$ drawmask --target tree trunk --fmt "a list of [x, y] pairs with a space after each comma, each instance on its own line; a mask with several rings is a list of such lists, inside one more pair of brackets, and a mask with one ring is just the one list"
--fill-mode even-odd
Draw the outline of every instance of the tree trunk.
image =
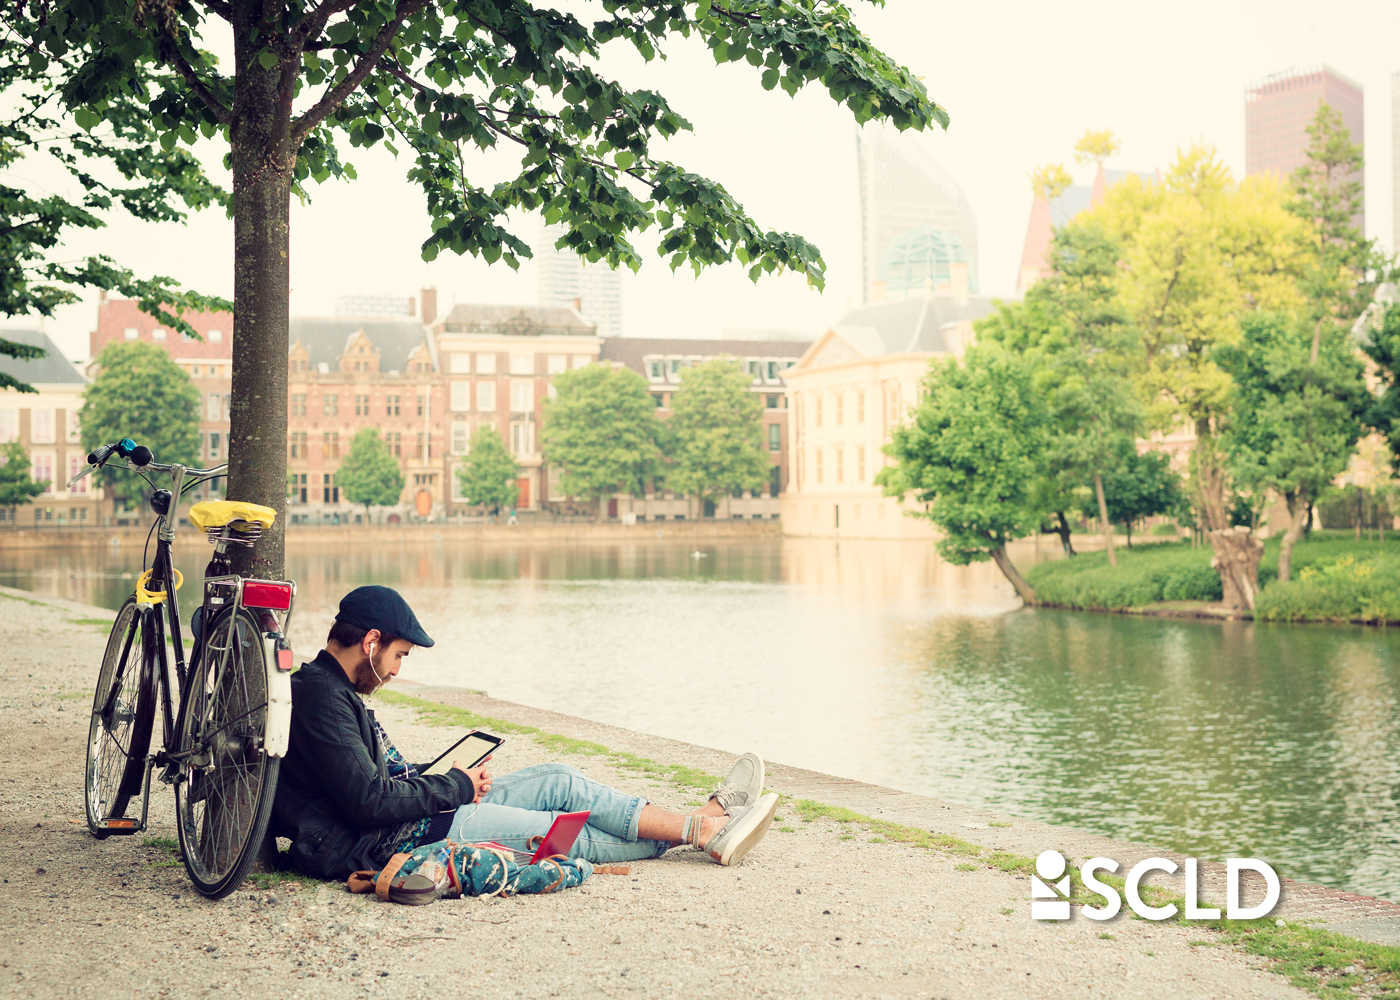
[[1118, 566], [1113, 541], [1113, 526], [1109, 520], [1104, 489], [1101, 476], [1097, 471], [1094, 476], [1095, 489], [1099, 508], [1100, 521], [1103, 528], [1104, 538], [1108, 561], [1110, 566]]
[[1208, 536], [1214, 555], [1210, 564], [1221, 577], [1224, 605], [1236, 609], [1253, 609], [1258, 591], [1258, 566], [1265, 546], [1246, 525], [1208, 531]]
[[1038, 602], [1034, 590], [1020, 574], [1010, 559], [1004, 546], [998, 546], [991, 551], [992, 557], [998, 567], [1027, 605], [1032, 605]]
[[1302, 535], [1310, 505], [1300, 496], [1296, 495], [1288, 500], [1291, 518], [1289, 527], [1281, 539], [1278, 562], [1278, 580], [1285, 582], [1291, 580], [1291, 556], [1294, 546]]
[[233, 359], [227, 498], [270, 506], [278, 515], [272, 528], [264, 533], [254, 549], [235, 548], [234, 569], [241, 574], [281, 578], [284, 572], [289, 304], [289, 194], [295, 155], [290, 142], [290, 95], [281, 93], [281, 69], [264, 70], [256, 59], [260, 46], [248, 41], [261, 15], [261, 5], [234, 4], [235, 69], [238, 76], [231, 141], [235, 251]]
[[1071, 530], [1063, 511], [1057, 511], [1058, 526], [1055, 531], [1060, 537], [1064, 551], [1067, 557], [1072, 557], [1076, 555], [1072, 545]]
[[1131, 539], [1132, 523], [1133, 521], [1129, 520], [1125, 522], [1125, 526], [1126, 546], [1129, 551], [1132, 547]]

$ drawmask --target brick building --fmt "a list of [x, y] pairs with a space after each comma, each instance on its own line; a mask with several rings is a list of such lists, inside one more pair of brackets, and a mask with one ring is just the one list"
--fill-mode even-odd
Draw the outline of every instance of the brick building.
[[44, 349], [48, 353], [42, 358], [24, 361], [0, 355], [0, 371], [34, 387], [38, 394], [22, 393], [12, 388], [0, 389], [0, 444], [18, 440], [30, 457], [30, 477], [47, 485], [44, 493], [35, 497], [30, 507], [0, 507], [0, 525], [7, 527], [54, 527], [100, 523], [99, 504], [103, 492], [90, 477], [78, 482], [71, 491], [65, 488], [66, 481], [86, 466], [86, 451], [80, 440], [78, 414], [88, 381], [65, 357], [49, 337], [40, 331], [6, 331], [0, 334], [6, 340]]

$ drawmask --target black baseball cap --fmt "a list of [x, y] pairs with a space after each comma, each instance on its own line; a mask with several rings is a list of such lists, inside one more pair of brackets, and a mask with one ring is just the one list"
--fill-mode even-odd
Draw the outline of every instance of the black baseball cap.
[[417, 646], [432, 647], [435, 641], [426, 634], [410, 607], [400, 594], [391, 588], [379, 585], [365, 585], [350, 591], [340, 603], [335, 620], [366, 630], [376, 629], [385, 635], [401, 638]]

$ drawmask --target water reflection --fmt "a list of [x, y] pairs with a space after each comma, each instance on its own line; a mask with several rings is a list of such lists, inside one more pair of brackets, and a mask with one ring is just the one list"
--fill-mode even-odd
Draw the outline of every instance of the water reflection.
[[[655, 542], [583, 545], [353, 545], [298, 545], [288, 559], [301, 594], [292, 640], [299, 651], [318, 648], [342, 592], [367, 581], [402, 589], [439, 644], [412, 654], [407, 677], [482, 688], [497, 696], [713, 746], [759, 752], [792, 763], [1216, 858], [1261, 856], [1289, 875], [1400, 900], [1400, 809], [1397, 805], [1397, 641], [1393, 630], [1174, 621], [1039, 610], [1008, 613], [1018, 602], [992, 566], [948, 567], [921, 544], [798, 541], [692, 546]], [[0, 582], [114, 607], [131, 590], [141, 555], [128, 549], [53, 549], [40, 553], [0, 553]], [[176, 548], [186, 579], [197, 582], [208, 549], [190, 542]], [[1027, 544], [1015, 556], [1023, 566], [1056, 553]]]

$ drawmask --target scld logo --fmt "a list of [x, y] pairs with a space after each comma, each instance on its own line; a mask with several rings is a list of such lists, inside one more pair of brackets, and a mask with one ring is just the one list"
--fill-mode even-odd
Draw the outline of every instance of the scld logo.
[[[1227, 897], [1226, 920], [1247, 920], [1266, 916], [1277, 903], [1280, 892], [1279, 879], [1271, 867], [1261, 860], [1246, 859], [1227, 859]], [[1055, 850], [1046, 850], [1036, 860], [1036, 875], [1032, 877], [1032, 920], [1066, 920], [1070, 918], [1071, 881], [1064, 856]], [[1133, 913], [1147, 920], [1164, 920], [1173, 917], [1179, 909], [1173, 904], [1152, 908], [1143, 902], [1140, 893], [1141, 882], [1148, 873], [1158, 871], [1173, 875], [1179, 867], [1176, 863], [1164, 858], [1156, 857], [1142, 860], [1130, 870], [1123, 890]], [[1122, 900], [1116, 889], [1095, 876], [1101, 872], [1116, 873], [1120, 865], [1111, 859], [1096, 857], [1084, 863], [1080, 870], [1082, 882], [1089, 891], [1105, 898], [1104, 906], [1082, 906], [1081, 913], [1090, 919], [1101, 921], [1112, 919], [1120, 912]], [[1198, 907], [1197, 859], [1188, 857], [1185, 861], [1185, 920], [1215, 920], [1220, 918], [1220, 909]], [[1240, 906], [1240, 872], [1247, 869], [1262, 874], [1267, 884], [1267, 893], [1263, 902], [1251, 907]]]

